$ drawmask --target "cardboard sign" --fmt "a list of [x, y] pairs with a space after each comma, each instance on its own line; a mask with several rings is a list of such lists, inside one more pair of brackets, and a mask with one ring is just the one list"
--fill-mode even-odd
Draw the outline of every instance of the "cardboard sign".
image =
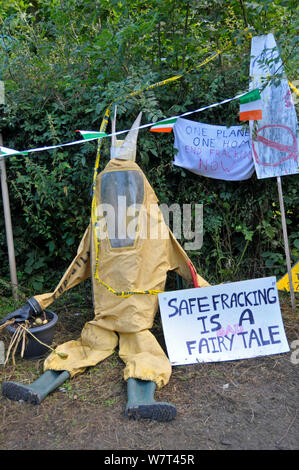
[[208, 287], [182, 290], [162, 293], [158, 295], [165, 340], [169, 358], [173, 365], [193, 364], [199, 362], [215, 362], [242, 359], [288, 352], [289, 348], [282, 320], [275, 277], [262, 278]]
[[174, 127], [174, 133], [175, 137], [174, 146], [178, 151], [174, 158], [173, 164], [184, 168], [196, 174], [206, 176], [212, 178], [226, 180], [238, 181], [247, 179], [251, 177], [254, 171], [249, 129], [242, 126], [235, 126], [229, 127], [199, 123], [185, 119], [179, 118]]
[[255, 130], [255, 121], [250, 121], [250, 126], [252, 137], [252, 146], [256, 173], [258, 179], [294, 174], [298, 174], [298, 147], [299, 143], [298, 136], [298, 125], [296, 112], [287, 78], [280, 78], [264, 87], [268, 77], [284, 74], [284, 69], [273, 34], [271, 33], [266, 35], [253, 37], [251, 45], [251, 54], [250, 73], [252, 80], [251, 89], [261, 88], [262, 120], [256, 121], [257, 125]]

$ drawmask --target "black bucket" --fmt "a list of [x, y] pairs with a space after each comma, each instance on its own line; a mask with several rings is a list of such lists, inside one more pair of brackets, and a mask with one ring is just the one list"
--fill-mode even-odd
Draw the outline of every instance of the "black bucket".
[[[52, 343], [54, 336], [56, 324], [58, 320], [57, 315], [53, 312], [45, 310], [46, 317], [49, 322], [44, 325], [34, 327], [29, 330], [38, 340], [50, 346]], [[30, 333], [26, 333], [26, 345], [24, 349], [24, 353], [23, 358], [29, 360], [41, 358], [50, 352], [49, 348], [39, 343]], [[16, 329], [10, 325], [5, 328], [12, 334], [14, 333]], [[19, 344], [17, 350], [19, 354], [21, 350], [21, 344]]]

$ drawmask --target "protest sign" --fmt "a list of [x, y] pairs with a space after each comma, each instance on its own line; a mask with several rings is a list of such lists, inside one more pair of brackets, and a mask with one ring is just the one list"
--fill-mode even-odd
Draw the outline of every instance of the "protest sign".
[[[262, 119], [255, 122], [250, 120], [250, 127], [252, 135], [252, 146], [256, 173], [258, 179], [294, 174], [298, 173], [298, 129], [297, 116], [287, 78], [284, 75], [284, 69], [274, 37], [272, 33], [266, 35], [253, 37], [251, 44], [251, 61], [250, 65], [251, 89], [259, 88], [261, 92], [262, 110]], [[273, 81], [274, 76], [278, 77]]]
[[254, 171], [249, 129], [241, 126], [234, 126], [230, 127], [205, 124], [179, 118], [174, 126], [174, 137], [175, 135], [174, 148], [178, 150], [174, 158], [173, 164], [184, 168], [196, 174], [218, 179], [238, 181], [250, 178]]
[[169, 358], [173, 365], [193, 364], [199, 362], [215, 362], [241, 359], [288, 352], [289, 348], [282, 321], [275, 276], [263, 278], [207, 287], [182, 290], [162, 293], [158, 295], [164, 335]]

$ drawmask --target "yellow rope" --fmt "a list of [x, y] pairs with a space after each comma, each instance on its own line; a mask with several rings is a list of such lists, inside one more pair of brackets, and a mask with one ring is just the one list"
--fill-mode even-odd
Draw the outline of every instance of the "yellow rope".
[[288, 83], [290, 87], [297, 95], [298, 97], [299, 95], [299, 91], [289, 80]]
[[[100, 159], [100, 152], [102, 139], [99, 139], [97, 149], [97, 155], [94, 168], [92, 192], [91, 222], [94, 237], [95, 251], [95, 266], [94, 275], [96, 280], [110, 292], [119, 297], [129, 297], [136, 294], [143, 294], [156, 295], [164, 291], [153, 290], [137, 291], [118, 291], [114, 289], [102, 280], [100, 278], [98, 274], [98, 270], [100, 251], [99, 247], [100, 245], [96, 232], [96, 224], [97, 220], [96, 215], [96, 193], [95, 189]], [[105, 132], [108, 122], [112, 106], [115, 103], [121, 99], [125, 99], [132, 97], [149, 90], [165, 85], [181, 78], [186, 74], [196, 70], [202, 67], [214, 59], [231, 45], [230, 41], [223, 49], [219, 49], [211, 56], [207, 58], [197, 66], [187, 71], [183, 74], [177, 75], [135, 91], [123, 97], [120, 97], [116, 99], [107, 107], [100, 128], [100, 132]]]

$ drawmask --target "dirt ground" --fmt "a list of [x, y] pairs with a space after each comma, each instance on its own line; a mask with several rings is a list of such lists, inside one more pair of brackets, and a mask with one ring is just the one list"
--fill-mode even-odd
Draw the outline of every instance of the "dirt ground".
[[[147, 420], [137, 421], [128, 420], [124, 415], [126, 400], [126, 385], [122, 377], [123, 364], [116, 353], [105, 361], [72, 380], [66, 382], [37, 406], [10, 401], [0, 394], [0, 449], [7, 450], [194, 450], [297, 450], [299, 446], [298, 406], [299, 356], [292, 348], [289, 353], [236, 361], [217, 363], [209, 363], [174, 367], [170, 383], [156, 394], [155, 399], [173, 403], [177, 408], [177, 417], [172, 422], [162, 423]], [[59, 319], [54, 340], [56, 344], [79, 336], [83, 325], [89, 318], [78, 310], [74, 312], [73, 306], [65, 305], [58, 313]], [[11, 380], [29, 384], [41, 374], [43, 360], [28, 361], [18, 358], [14, 367], [11, 362], [5, 366], [0, 365], [0, 381]], [[289, 299], [285, 297], [281, 306], [284, 324], [289, 344], [299, 339], [299, 314], [291, 310]], [[152, 330], [164, 348], [161, 326], [158, 319]]]

